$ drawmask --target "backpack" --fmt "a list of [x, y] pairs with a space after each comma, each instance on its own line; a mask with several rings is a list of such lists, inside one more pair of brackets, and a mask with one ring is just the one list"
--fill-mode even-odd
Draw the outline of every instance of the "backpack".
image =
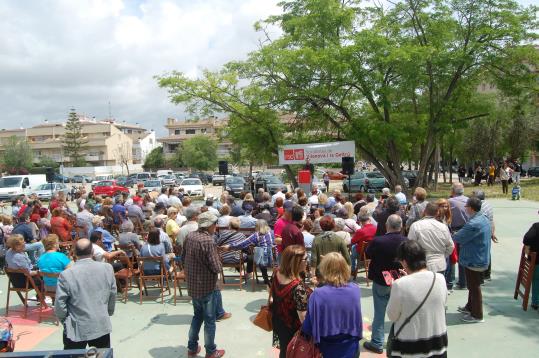
[[15, 343], [13, 331], [13, 325], [9, 320], [5, 318], [0, 318], [0, 352], [13, 352], [15, 347]]

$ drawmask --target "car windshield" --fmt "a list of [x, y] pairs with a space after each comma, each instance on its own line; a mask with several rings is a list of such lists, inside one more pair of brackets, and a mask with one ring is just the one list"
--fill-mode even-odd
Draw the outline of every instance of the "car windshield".
[[146, 181], [144, 184], [145, 187], [151, 187], [160, 186], [161, 184], [161, 182], [156, 180], [148, 180], [150, 181]]
[[53, 186], [53, 185], [48, 183], [46, 184], [42, 184], [37, 187], [36, 190], [46, 190], [50, 191]]
[[17, 177], [19, 178], [0, 178], [0, 188], [14, 187], [18, 187], [19, 186], [22, 179], [23, 178]]
[[367, 173], [367, 177], [370, 178], [384, 178], [384, 176], [380, 173], [374, 172], [372, 173]]
[[176, 178], [172, 175], [166, 175], [162, 177], [165, 179], [174, 179]]
[[245, 183], [244, 179], [241, 177], [233, 177], [231, 178], [227, 178], [226, 181], [227, 183], [232, 184], [241, 184]]
[[139, 174], [136, 176], [140, 179], [143, 179], [150, 178], [150, 174], [144, 173], [143, 174]]
[[196, 179], [189, 179], [182, 181], [181, 185], [201, 185], [201, 181]]
[[268, 177], [267, 179], [266, 177], [266, 182], [270, 184], [282, 184], [282, 183], [278, 178], [274, 177]]
[[184, 175], [182, 174], [175, 174], [175, 177], [179, 179], [184, 177]]

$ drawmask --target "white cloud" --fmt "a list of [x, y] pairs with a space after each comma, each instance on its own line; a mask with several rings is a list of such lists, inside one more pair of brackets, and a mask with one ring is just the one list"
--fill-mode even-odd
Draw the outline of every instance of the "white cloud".
[[39, 123], [46, 119], [53, 121], [63, 120], [72, 106], [82, 113], [99, 118], [108, 116], [108, 102], [111, 101], [113, 116], [120, 120], [140, 123], [161, 133], [167, 116], [183, 117], [182, 108], [169, 103], [166, 91], [158, 88], [153, 76], [172, 70], [178, 70], [194, 75], [204, 68], [216, 69], [231, 60], [244, 58], [248, 52], [256, 49], [260, 35], [253, 30], [253, 22], [279, 12], [276, 0], [180, 0], [176, 1], [154, 0], [87, 0], [27, 1], [10, 0], [0, 2], [0, 91], [0, 128], [16, 128], [22, 123], [27, 126]]

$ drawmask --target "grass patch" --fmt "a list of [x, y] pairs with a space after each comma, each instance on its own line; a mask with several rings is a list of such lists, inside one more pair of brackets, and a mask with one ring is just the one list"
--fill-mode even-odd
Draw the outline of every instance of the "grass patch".
[[[503, 194], [501, 183], [497, 183], [493, 186], [488, 186], [485, 182], [480, 186], [475, 186], [472, 184], [464, 184], [464, 193], [466, 196], [470, 196], [474, 190], [479, 188], [484, 191], [487, 199], [502, 198], [511, 199], [512, 184], [509, 185], [509, 194]], [[533, 178], [531, 179], [522, 179], [520, 184], [521, 186], [521, 199], [525, 199], [535, 201], [539, 201], [539, 178]], [[445, 198], [449, 197], [451, 185], [448, 183], [438, 183], [438, 191], [428, 190], [428, 198], [432, 199]]]

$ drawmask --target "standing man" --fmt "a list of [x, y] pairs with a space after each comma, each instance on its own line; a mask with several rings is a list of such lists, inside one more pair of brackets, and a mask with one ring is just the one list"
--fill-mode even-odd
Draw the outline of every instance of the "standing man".
[[99, 348], [110, 348], [110, 335], [112, 328], [110, 317], [114, 313], [117, 289], [116, 282], [112, 266], [107, 263], [99, 262], [92, 260], [92, 243], [87, 239], [79, 239], [75, 245], [75, 251], [78, 258], [74, 265], [61, 273], [58, 280], [54, 310], [56, 315], [64, 327], [63, 337], [64, 349], [85, 349], [87, 345]]
[[[485, 195], [484, 191], [480, 190], [475, 190], [473, 193], [474, 196], [481, 200], [481, 214], [485, 215], [489, 221], [491, 228], [491, 241], [497, 244], [498, 240], [495, 234], [494, 212], [493, 208], [490, 203], [485, 200]], [[489, 264], [488, 268], [484, 273], [484, 280], [491, 281], [491, 255], [489, 255]]]
[[[455, 234], [468, 222], [468, 215], [465, 207], [468, 199], [468, 197], [464, 196], [464, 188], [462, 183], [453, 183], [451, 191], [451, 197], [448, 199], [451, 211], [452, 219], [450, 227], [453, 234]], [[466, 284], [465, 271], [459, 262], [458, 271], [458, 289], [466, 289]], [[447, 283], [450, 288], [454, 283], [447, 279], [455, 276], [449, 272], [446, 276]], [[457, 253], [459, 253], [460, 248], [457, 242]]]
[[493, 162], [491, 160], [488, 170], [488, 178], [487, 185], [489, 186], [494, 186], [496, 168], [495, 167]]
[[464, 314], [462, 321], [470, 323], [477, 323], [484, 322], [483, 316], [482, 301], [481, 284], [483, 272], [487, 270], [489, 263], [491, 235], [491, 226], [486, 216], [480, 213], [481, 209], [481, 201], [476, 197], [472, 197], [467, 200], [466, 209], [470, 219], [455, 235], [454, 240], [462, 246], [459, 255], [459, 265], [465, 266], [465, 271], [468, 290], [468, 301], [466, 305], [457, 309]]
[[181, 227], [177, 236], [177, 244], [182, 245], [186, 238], [189, 233], [198, 230], [198, 225], [197, 221], [199, 213], [198, 209], [191, 206], [185, 209], [184, 214], [188, 221]]
[[293, 245], [299, 245], [304, 246], [304, 237], [302, 231], [302, 222], [304, 213], [303, 208], [297, 205], [292, 207], [291, 216], [292, 222], [287, 223], [283, 229], [281, 236], [282, 238], [282, 252], [287, 247]]
[[411, 225], [408, 240], [416, 240], [426, 253], [427, 265], [427, 269], [434, 272], [445, 274], [447, 259], [452, 253], [454, 248], [454, 244], [447, 226], [435, 218], [438, 212], [438, 205], [429, 202], [425, 208], [423, 218], [415, 222]]
[[384, 278], [382, 272], [387, 271], [398, 270], [402, 267], [396, 260], [397, 248], [407, 239], [401, 234], [402, 226], [402, 218], [398, 215], [394, 214], [389, 216], [386, 222], [386, 234], [381, 236], [376, 236], [366, 250], [367, 256], [371, 259], [368, 272], [368, 278], [373, 281], [373, 290], [374, 316], [372, 324], [372, 334], [371, 341], [364, 342], [364, 348], [372, 352], [379, 354], [383, 354], [384, 332], [384, 320], [387, 306], [390, 296], [391, 288]]
[[189, 332], [188, 351], [188, 357], [196, 357], [202, 348], [198, 345], [200, 328], [204, 322], [204, 334], [206, 354], [206, 358], [218, 358], [224, 356], [225, 350], [218, 350], [214, 342], [215, 337], [217, 313], [220, 296], [220, 292], [217, 286], [218, 276], [222, 267], [217, 247], [213, 238], [218, 218], [210, 212], [204, 212], [198, 216], [198, 230], [188, 234], [185, 240], [182, 260], [186, 275], [188, 292], [192, 299], [194, 314]]

